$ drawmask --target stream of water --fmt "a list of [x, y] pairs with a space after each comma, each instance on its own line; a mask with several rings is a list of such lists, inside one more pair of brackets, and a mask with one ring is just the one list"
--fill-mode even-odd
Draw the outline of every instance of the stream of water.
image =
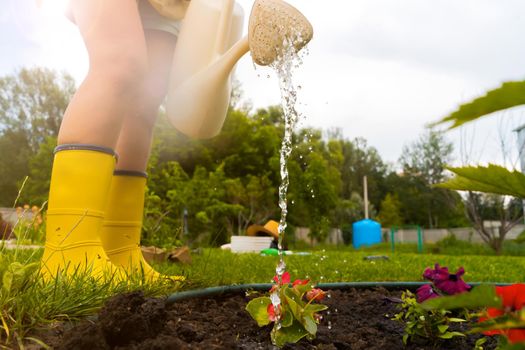
[[[288, 210], [287, 193], [289, 182], [289, 178], [287, 162], [292, 150], [292, 137], [294, 129], [299, 117], [299, 114], [296, 109], [297, 95], [297, 88], [293, 82], [293, 71], [303, 62], [291, 43], [285, 43], [285, 49], [275, 62], [271, 66], [277, 74], [281, 93], [281, 101], [284, 117], [284, 136], [281, 144], [280, 159], [280, 169], [281, 183], [279, 187], [279, 206], [281, 210], [281, 215], [278, 228], [279, 237], [278, 240], [278, 256], [279, 260], [276, 269], [276, 274], [278, 278], [278, 288], [270, 297], [276, 313], [277, 321], [274, 326], [278, 329], [281, 327], [280, 320], [280, 290], [279, 286], [282, 282], [282, 277], [286, 270], [286, 264], [284, 260], [283, 241], [284, 236], [287, 225], [287, 216]], [[295, 38], [292, 42], [301, 38]]]

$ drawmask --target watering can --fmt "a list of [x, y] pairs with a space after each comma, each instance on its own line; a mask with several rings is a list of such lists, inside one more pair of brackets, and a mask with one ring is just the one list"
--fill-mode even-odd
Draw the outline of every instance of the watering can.
[[241, 38], [244, 14], [241, 6], [233, 0], [192, 0], [186, 13], [175, 50], [166, 105], [167, 116], [173, 126], [186, 135], [197, 138], [208, 138], [218, 135], [224, 122], [229, 105], [231, 90], [231, 75], [235, 65], [240, 58], [250, 50], [255, 64], [268, 65], [274, 62], [284, 47], [285, 38], [294, 36], [293, 46], [298, 51], [312, 38], [313, 32], [312, 26], [300, 12], [282, 0], [255, 0], [250, 16], [248, 35]]

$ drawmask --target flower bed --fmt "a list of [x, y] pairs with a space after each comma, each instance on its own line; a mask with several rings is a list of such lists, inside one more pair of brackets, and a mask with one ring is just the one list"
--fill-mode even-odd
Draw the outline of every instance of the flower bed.
[[[108, 301], [95, 320], [85, 321], [64, 332], [64, 325], [40, 335], [42, 339], [57, 349], [239, 349], [274, 349], [270, 339], [271, 325], [260, 328], [245, 309], [247, 303], [258, 295], [232, 294], [213, 297], [188, 299], [169, 305], [162, 299], [145, 299], [139, 292], [120, 295]], [[370, 289], [354, 289], [327, 291], [327, 296], [323, 302], [328, 307], [318, 325], [317, 337], [310, 341], [303, 339], [296, 344], [288, 344], [283, 349], [466, 349], [473, 349], [476, 341], [482, 336], [477, 334], [440, 340], [436, 343], [425, 338], [418, 338], [406, 346], [403, 343], [404, 328], [402, 323], [391, 320], [399, 310], [399, 300], [402, 290], [388, 290], [382, 287]], [[490, 337], [488, 342], [484, 344], [484, 349], [495, 349], [496, 341]], [[466, 331], [460, 323], [458, 331]]]

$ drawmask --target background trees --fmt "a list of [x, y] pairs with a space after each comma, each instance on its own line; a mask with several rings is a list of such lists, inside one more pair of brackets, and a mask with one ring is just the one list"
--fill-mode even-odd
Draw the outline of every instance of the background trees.
[[[193, 140], [175, 131], [161, 113], [155, 132], [153, 152], [148, 170], [149, 176], [144, 230], [147, 242], [158, 244], [184, 239], [205, 244], [221, 244], [227, 242], [231, 234], [242, 234], [251, 223], [263, 224], [270, 219], [278, 220], [280, 215], [278, 204], [279, 168], [279, 152], [283, 129], [283, 115], [280, 107], [271, 106], [251, 113], [244, 107], [231, 107], [222, 131], [217, 137], [207, 140]], [[460, 226], [466, 223], [462, 199], [457, 193], [433, 186], [446, 178], [445, 164], [450, 161], [452, 147], [439, 132], [428, 131], [415, 142], [405, 147], [398, 166], [385, 163], [376, 150], [362, 138], [346, 139], [338, 129], [325, 131], [313, 128], [295, 130], [293, 137], [294, 147], [288, 165], [290, 180], [288, 198], [290, 226], [310, 227], [312, 238], [323, 241], [331, 227], [345, 227], [346, 232], [352, 223], [363, 218], [363, 175], [368, 178], [369, 210], [372, 218], [376, 217], [386, 225], [415, 224], [427, 227], [441, 227]], [[0, 179], [0, 206], [12, 206], [25, 176], [29, 177], [20, 197], [24, 203], [40, 205], [47, 199], [52, 158], [61, 117], [75, 89], [74, 80], [67, 75], [44, 69], [21, 69], [13, 75], [0, 78]], [[241, 105], [237, 95], [236, 104]]]
[[45, 148], [57, 136], [62, 116], [76, 88], [73, 78], [65, 73], [60, 73], [44, 68], [20, 69], [12, 75], [0, 77], [0, 206], [12, 206], [24, 178], [31, 173], [36, 177], [31, 177], [27, 185], [37, 193], [24, 192], [28, 195], [35, 195], [34, 199], [42, 200], [41, 192], [47, 192], [47, 188], [36, 189], [40, 187], [46, 187], [45, 183], [38, 183], [39, 179], [49, 178], [49, 166], [51, 158], [42, 159], [49, 155], [41, 147]]

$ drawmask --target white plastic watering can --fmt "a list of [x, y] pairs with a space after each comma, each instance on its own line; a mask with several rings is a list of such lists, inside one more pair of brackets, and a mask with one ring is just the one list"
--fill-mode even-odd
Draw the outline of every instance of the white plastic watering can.
[[209, 138], [218, 134], [222, 127], [228, 109], [231, 91], [231, 73], [236, 63], [246, 52], [251, 51], [255, 63], [262, 65], [269, 65], [275, 60], [283, 46], [284, 37], [299, 33], [300, 39], [293, 43], [297, 51], [309, 42], [313, 34], [312, 26], [300, 12], [282, 0], [255, 0], [250, 17], [249, 34], [241, 39], [243, 20], [243, 9], [233, 0], [191, 0], [180, 32], [175, 50], [166, 107], [168, 118], [175, 128], [187, 135], [198, 138]]

